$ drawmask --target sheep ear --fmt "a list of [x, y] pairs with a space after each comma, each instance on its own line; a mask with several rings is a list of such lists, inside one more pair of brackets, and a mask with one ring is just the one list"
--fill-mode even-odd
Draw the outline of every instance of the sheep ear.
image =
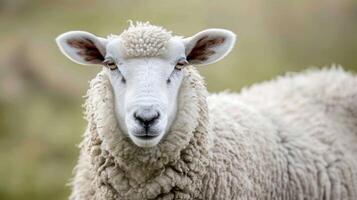
[[79, 64], [85, 65], [96, 64], [101, 64], [103, 61], [106, 53], [106, 49], [107, 39], [101, 38], [94, 35], [90, 33], [82, 31], [70, 31], [60, 35], [56, 38], [56, 42], [62, 53], [67, 57], [73, 61]]
[[187, 60], [190, 64], [199, 65], [204, 65], [213, 63], [218, 61], [227, 55], [232, 49], [235, 43], [236, 39], [236, 35], [232, 32], [227, 30], [221, 29], [208, 29], [203, 31], [202, 31], [191, 37], [184, 39], [185, 51]]

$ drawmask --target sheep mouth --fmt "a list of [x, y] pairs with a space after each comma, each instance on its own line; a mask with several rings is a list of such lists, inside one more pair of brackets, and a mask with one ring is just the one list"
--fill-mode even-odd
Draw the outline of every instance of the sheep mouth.
[[155, 138], [159, 136], [158, 134], [154, 135], [150, 135], [144, 134], [146, 135], [134, 135], [135, 137], [140, 139], [143, 140], [150, 140]]

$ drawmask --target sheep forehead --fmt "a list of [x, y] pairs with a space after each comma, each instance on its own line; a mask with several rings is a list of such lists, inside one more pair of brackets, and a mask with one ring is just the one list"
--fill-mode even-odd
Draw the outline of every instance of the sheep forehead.
[[144, 22], [136, 22], [135, 24], [131, 22], [129, 28], [124, 31], [120, 36], [124, 50], [125, 55], [128, 57], [143, 57], [158, 56], [164, 53], [168, 42], [172, 37], [171, 33], [163, 28], [158, 26], [152, 25], [148, 22], [142, 23]]

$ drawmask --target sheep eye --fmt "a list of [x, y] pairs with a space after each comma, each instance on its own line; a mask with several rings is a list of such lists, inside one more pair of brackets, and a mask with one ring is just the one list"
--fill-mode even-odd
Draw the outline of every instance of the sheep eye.
[[116, 70], [117, 68], [117, 66], [114, 61], [110, 60], [104, 60], [104, 62], [103, 62], [105, 66], [111, 70]]
[[185, 59], [187, 58], [180, 58], [177, 62], [175, 68], [175, 69], [180, 70], [189, 64], [189, 62]]

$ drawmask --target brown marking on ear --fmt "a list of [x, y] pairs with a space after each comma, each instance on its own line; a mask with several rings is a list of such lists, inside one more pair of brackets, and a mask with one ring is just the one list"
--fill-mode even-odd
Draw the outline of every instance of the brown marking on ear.
[[188, 54], [187, 59], [191, 64], [194, 64], [196, 59], [198, 61], [203, 61], [207, 60], [209, 56], [213, 55], [216, 52], [212, 50], [212, 48], [221, 44], [225, 41], [225, 38], [221, 37], [213, 38], [214, 39], [209, 39], [208, 36], [205, 36], [203, 37], [197, 41], [190, 53]]
[[81, 56], [82, 56], [85, 61], [90, 62], [94, 64], [101, 64], [104, 59], [103, 55], [100, 53], [98, 49], [95, 45], [93, 41], [87, 38], [79, 38], [81, 39], [75, 38], [77, 39], [71, 39], [67, 40], [67, 44], [72, 47], [78, 49], [77, 54]]

